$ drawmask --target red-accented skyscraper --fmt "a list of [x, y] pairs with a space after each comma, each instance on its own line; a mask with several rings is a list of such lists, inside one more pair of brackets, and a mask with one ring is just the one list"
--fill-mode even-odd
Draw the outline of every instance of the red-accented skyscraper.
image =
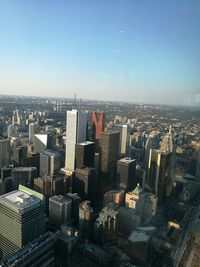
[[104, 131], [105, 125], [105, 114], [104, 112], [100, 112], [96, 111], [92, 113], [92, 138], [96, 145], [96, 151], [98, 151], [98, 146], [100, 137], [100, 133]]

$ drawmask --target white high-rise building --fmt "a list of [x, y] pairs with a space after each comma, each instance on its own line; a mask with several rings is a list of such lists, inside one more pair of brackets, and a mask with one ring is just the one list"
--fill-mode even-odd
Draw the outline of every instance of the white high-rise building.
[[34, 144], [35, 140], [35, 135], [39, 133], [40, 131], [40, 127], [38, 123], [36, 122], [32, 123], [30, 123], [29, 126], [29, 142], [30, 144]]
[[17, 126], [14, 124], [10, 125], [9, 124], [7, 131], [8, 129], [8, 138], [10, 138], [14, 136], [14, 138], [17, 134], [18, 126]]
[[87, 121], [87, 113], [78, 111], [78, 110], [73, 109], [72, 111], [67, 111], [67, 116], [66, 135], [66, 148], [65, 165], [65, 169], [68, 171], [74, 171], [75, 167], [75, 144], [81, 142], [86, 141]]
[[35, 135], [34, 137], [35, 131], [34, 127], [35, 127], [34, 123], [30, 123], [29, 126], [29, 143], [33, 144], [34, 142], [34, 141]]
[[129, 129], [127, 125], [115, 124], [113, 127], [113, 128], [115, 131], [119, 131], [120, 133], [120, 146], [119, 151], [120, 149], [119, 153], [122, 155], [126, 155], [127, 150], [128, 146], [129, 139], [130, 137], [130, 133]]

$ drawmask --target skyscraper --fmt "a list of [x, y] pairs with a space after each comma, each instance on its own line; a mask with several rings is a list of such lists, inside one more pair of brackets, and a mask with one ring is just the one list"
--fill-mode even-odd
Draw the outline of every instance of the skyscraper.
[[37, 175], [39, 178], [39, 173], [40, 161], [39, 163], [40, 159], [39, 156], [41, 156], [37, 153], [30, 153], [32, 154], [28, 154], [26, 158], [23, 159], [23, 166], [26, 167], [36, 167], [37, 169]]
[[107, 131], [105, 132], [101, 132], [100, 136], [99, 147], [100, 164], [100, 168], [101, 172], [107, 174], [111, 177], [115, 177], [114, 176], [116, 172], [116, 168], [119, 152], [119, 144], [120, 134], [119, 132], [111, 131]]
[[125, 157], [125, 158], [118, 160], [117, 165], [117, 183], [120, 189], [123, 190], [128, 191], [133, 189], [133, 187], [135, 187], [137, 183], [136, 178], [136, 160], [129, 158]]
[[113, 127], [113, 128], [115, 131], [119, 131], [120, 133], [120, 142], [119, 153], [122, 155], [126, 155], [129, 141], [130, 137], [130, 132], [127, 125], [117, 124], [116, 123]]
[[75, 149], [75, 162], [76, 168], [80, 169], [83, 167], [94, 167], [94, 162], [95, 150], [95, 146], [94, 142], [87, 141], [80, 143], [76, 144]]
[[173, 137], [171, 131], [171, 127], [170, 125], [169, 133], [165, 134], [161, 143], [160, 150], [164, 152], [173, 152]]
[[36, 153], [42, 153], [44, 150], [49, 149], [53, 149], [55, 144], [55, 135], [56, 134], [48, 132], [50, 133], [35, 134], [34, 142], [35, 150]]
[[7, 167], [10, 163], [10, 140], [6, 139], [2, 139], [1, 141], [0, 139], [0, 168], [5, 167]]
[[16, 123], [20, 125], [20, 121], [21, 123], [20, 119], [19, 110], [17, 109], [15, 110], [13, 110], [12, 123], [12, 124]]
[[9, 192], [13, 190], [13, 180], [11, 176], [9, 177], [1, 177], [0, 180], [0, 195], [2, 195]]
[[29, 126], [29, 143], [33, 144], [34, 142], [34, 136], [35, 132], [34, 127], [34, 123], [30, 123]]
[[38, 177], [37, 176], [37, 168], [35, 167], [17, 167], [12, 170], [12, 175], [14, 179], [14, 181], [17, 186], [17, 188], [19, 184], [23, 185], [29, 188], [33, 189], [34, 185], [34, 178]]
[[90, 204], [90, 201], [84, 200], [86, 201], [81, 202], [79, 206], [79, 226], [82, 231], [83, 236], [87, 237], [90, 236], [90, 235], [92, 231], [93, 212], [93, 210]]
[[35, 134], [38, 134], [40, 130], [40, 127], [38, 123], [36, 122], [32, 123], [30, 123], [29, 126], [29, 144], [34, 144], [35, 140]]
[[100, 133], [104, 131], [105, 125], [105, 114], [104, 112], [100, 112], [96, 111], [97, 112], [93, 112], [92, 115], [93, 131], [93, 141], [101, 139], [100, 138]]
[[1, 266], [4, 267], [12, 266], [13, 267], [18, 267], [43, 266], [55, 266], [55, 245], [57, 238], [56, 234], [51, 232], [47, 232], [42, 235], [28, 244], [26, 246], [9, 257], [3, 262]]
[[103, 112], [97, 112], [97, 111], [92, 113], [92, 139], [95, 143], [96, 148], [96, 152], [98, 152], [98, 148], [100, 136], [100, 133], [104, 131], [105, 125], [105, 113]]
[[59, 171], [62, 166], [62, 155], [57, 151], [50, 150], [46, 150], [42, 153], [40, 153], [40, 177], [43, 177], [47, 175], [53, 175], [57, 173]]
[[35, 178], [34, 181], [34, 190], [44, 195], [46, 212], [48, 215], [49, 207], [49, 199], [51, 196], [63, 194], [64, 192], [64, 188], [63, 177], [62, 177], [46, 176], [48, 177], [39, 178]]
[[0, 260], [4, 260], [11, 255], [41, 235], [44, 231], [44, 205], [43, 196], [40, 194], [23, 186], [19, 186], [19, 190], [13, 191], [9, 193], [0, 196]]
[[23, 145], [24, 146], [20, 146], [14, 147], [13, 151], [13, 155], [12, 157], [14, 165], [15, 166], [23, 166], [24, 159], [27, 157], [27, 146]]
[[50, 222], [55, 225], [59, 227], [63, 224], [66, 224], [70, 222], [71, 218], [71, 209], [72, 201], [68, 198], [63, 197], [65, 196], [57, 195], [59, 196], [54, 196], [49, 199], [49, 210]]
[[95, 168], [85, 168], [81, 169], [76, 169], [75, 172], [75, 176], [73, 179], [72, 186], [72, 190], [74, 193], [78, 193], [79, 196], [83, 199], [88, 199], [92, 201], [93, 201], [95, 197], [96, 187], [96, 175]]
[[67, 193], [66, 197], [72, 201], [71, 218], [72, 216], [73, 222], [76, 225], [78, 223], [79, 219], [79, 205], [81, 202], [82, 201], [80, 197], [77, 193]]
[[67, 111], [67, 117], [66, 136], [66, 152], [65, 165], [65, 169], [72, 172], [75, 168], [75, 144], [78, 143], [82, 142], [86, 140], [87, 120], [87, 114], [74, 109], [71, 111]]
[[4, 178], [11, 177], [12, 172], [12, 168], [11, 167], [7, 168], [6, 167], [4, 168], [0, 168], [0, 178], [3, 179]]
[[94, 224], [94, 232], [96, 241], [102, 243], [109, 240], [115, 240], [117, 236], [119, 229], [119, 210], [117, 206], [112, 203], [110, 203], [103, 207], [103, 208], [99, 214], [99, 216], [96, 220]]
[[18, 126], [17, 126], [14, 124], [10, 125], [8, 127], [8, 138], [15, 136], [14, 137], [17, 135]]
[[49, 176], [45, 176], [47, 177], [39, 178], [35, 178], [34, 181], [34, 190], [42, 194], [46, 197], [50, 197], [56, 195], [63, 194], [63, 177]]
[[147, 176], [148, 172], [148, 167], [150, 154], [150, 150], [153, 149], [159, 149], [159, 140], [160, 142], [158, 134], [154, 132], [153, 132], [151, 133], [150, 133], [146, 141], [145, 146], [145, 171]]
[[173, 181], [174, 177], [174, 173], [176, 158], [175, 160], [176, 154], [176, 148], [174, 142], [173, 136], [171, 130], [172, 132], [172, 128], [170, 124], [169, 131], [169, 132], [165, 134], [162, 140], [160, 147], [160, 151], [162, 151], [164, 153], [170, 153], [170, 166], [171, 164], [170, 173], [171, 185], [169, 189], [170, 189], [171, 192], [171, 188]]
[[110, 202], [114, 203], [118, 205], [123, 205], [124, 203], [124, 191], [118, 190], [111, 190], [107, 192], [104, 195], [104, 197], [103, 202], [104, 206], [110, 203]]
[[147, 183], [148, 185], [159, 199], [157, 200], [161, 202], [164, 199], [166, 195], [166, 191], [167, 187], [170, 182], [171, 167], [171, 163], [170, 156], [171, 158], [171, 153], [166, 153], [159, 150], [153, 149], [151, 149], [150, 152], [149, 159], [148, 172], [148, 176]]

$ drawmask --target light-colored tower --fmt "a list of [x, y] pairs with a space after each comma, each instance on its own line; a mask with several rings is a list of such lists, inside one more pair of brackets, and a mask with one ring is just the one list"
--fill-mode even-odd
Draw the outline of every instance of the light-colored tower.
[[127, 150], [128, 146], [129, 138], [130, 140], [130, 134], [128, 126], [126, 125], [115, 124], [113, 127], [113, 128], [115, 131], [119, 131], [120, 133], [120, 144], [119, 153], [122, 155], [126, 155]]
[[65, 165], [65, 169], [68, 171], [74, 171], [75, 167], [75, 144], [81, 142], [86, 141], [87, 120], [87, 114], [74, 109], [71, 111], [67, 111], [67, 116], [66, 135], [66, 150]]
[[157, 133], [155, 132], [151, 132], [148, 137], [146, 141], [145, 148], [145, 167], [146, 177], [147, 179], [148, 171], [148, 167], [150, 154], [150, 150], [153, 149], [159, 149], [159, 137]]
[[12, 124], [13, 125], [9, 125], [8, 128], [8, 138], [12, 137], [13, 135], [15, 137], [17, 134], [18, 127], [16, 125]]
[[35, 142], [35, 134], [39, 133], [40, 129], [40, 128], [39, 124], [35, 122], [36, 123], [30, 123], [29, 126], [29, 142], [30, 144], [34, 144]]
[[29, 143], [32, 144], [34, 143], [34, 136], [35, 132], [34, 127], [35, 127], [34, 123], [30, 123], [29, 126]]

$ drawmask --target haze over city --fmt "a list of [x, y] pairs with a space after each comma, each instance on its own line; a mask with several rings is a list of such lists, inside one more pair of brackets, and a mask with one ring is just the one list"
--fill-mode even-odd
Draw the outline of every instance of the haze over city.
[[73, 97], [75, 92], [82, 98], [135, 102], [173, 104], [184, 104], [199, 103], [200, 79], [199, 71], [200, 67], [200, 34], [199, 30], [200, 20], [200, 2], [195, 0], [159, 1], [67, 1], [13, 1], [8, 0], [0, 2], [0, 94]]

